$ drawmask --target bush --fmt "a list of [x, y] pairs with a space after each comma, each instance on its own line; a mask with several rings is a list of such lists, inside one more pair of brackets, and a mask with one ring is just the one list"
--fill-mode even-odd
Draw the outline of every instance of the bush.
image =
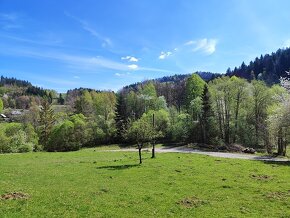
[[48, 151], [73, 151], [78, 150], [84, 145], [87, 143], [86, 132], [87, 132], [86, 127], [85, 117], [81, 114], [78, 114], [71, 117], [70, 120], [66, 120], [60, 124], [55, 126], [54, 127], [50, 136], [50, 139], [48, 144], [44, 149]]
[[26, 144], [22, 144], [18, 149], [19, 154], [20, 153], [24, 153], [33, 151], [34, 149], [33, 143], [24, 143]]
[[30, 125], [25, 125], [18, 123], [2, 123], [0, 129], [0, 153], [6, 153], [29, 152], [33, 150], [38, 144], [38, 138], [36, 133], [35, 132], [33, 127], [29, 124]]
[[9, 146], [9, 138], [5, 135], [3, 131], [0, 130], [0, 153], [10, 153], [11, 151], [10, 147]]

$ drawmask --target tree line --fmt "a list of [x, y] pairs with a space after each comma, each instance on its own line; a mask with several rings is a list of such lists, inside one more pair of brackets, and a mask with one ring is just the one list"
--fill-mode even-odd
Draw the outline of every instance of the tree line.
[[[182, 76], [176, 75], [126, 86], [116, 93], [111, 91], [104, 91], [82, 88], [71, 90], [64, 94], [59, 94], [52, 90], [43, 90], [46, 94], [42, 94], [29, 83], [24, 81], [19, 87], [13, 80], [4, 78], [5, 84], [0, 86], [0, 113], [8, 114], [15, 109], [22, 109], [22, 114], [14, 118], [13, 123], [1, 122], [0, 147], [0, 152], [21, 152], [34, 150], [61, 151], [70, 151], [102, 144], [121, 143], [136, 143], [141, 147], [146, 143], [164, 142], [173, 143], [178, 142], [217, 146], [221, 148], [236, 144], [264, 150], [270, 153], [277, 151], [278, 155], [285, 155], [289, 129], [289, 91], [290, 87], [286, 71], [278, 75], [286, 75], [281, 80], [281, 85], [270, 85], [265, 75], [271, 71], [263, 70], [264, 74], [260, 72], [268, 59], [266, 55], [258, 60], [261, 66], [250, 72], [251, 67], [255, 66], [256, 61], [248, 66], [242, 66], [224, 76], [201, 72]], [[272, 63], [281, 63], [289, 50], [279, 50], [271, 56]], [[244, 68], [250, 77], [241, 78]], [[280, 64], [280, 69], [287, 69]], [[31, 94], [26, 94], [29, 89]], [[277, 71], [277, 66], [273, 65]]]
[[[159, 141], [160, 142], [177, 142], [206, 144], [214, 146], [226, 146], [237, 144], [265, 150], [271, 153], [277, 149], [278, 154], [286, 155], [286, 147], [289, 130], [289, 93], [286, 89], [278, 85], [268, 86], [261, 80], [254, 80], [250, 82], [241, 78], [224, 76], [213, 80], [207, 83], [197, 74], [192, 74], [185, 82], [181, 104], [174, 101], [169, 104], [164, 96], [158, 96], [157, 91], [159, 84], [152, 82], [139, 85], [136, 91], [128, 89], [123, 89], [116, 93], [108, 91], [100, 91], [81, 89], [68, 92], [65, 97], [64, 105], [52, 104], [46, 99], [42, 99], [41, 105], [33, 104], [28, 111], [17, 124], [12, 123], [0, 123], [3, 129], [1, 137], [3, 148], [13, 141], [19, 141], [26, 146], [31, 145], [30, 150], [64, 151], [77, 150], [83, 147], [89, 147], [102, 144], [121, 143], [136, 143], [142, 147], [144, 143]], [[16, 128], [21, 134], [10, 134], [12, 128]], [[34, 134], [23, 136], [27, 128]], [[2, 148], [1, 152], [18, 150]], [[33, 148], [30, 140], [36, 143]], [[57, 112], [57, 107], [61, 107], [63, 109]]]

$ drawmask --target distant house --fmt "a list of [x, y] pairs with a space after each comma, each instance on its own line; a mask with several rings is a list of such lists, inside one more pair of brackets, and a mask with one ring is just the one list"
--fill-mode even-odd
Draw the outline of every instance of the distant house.
[[4, 114], [0, 114], [0, 122], [9, 122], [10, 120], [11, 119]]
[[22, 111], [20, 110], [13, 110], [12, 112], [11, 110], [11, 115], [14, 116], [22, 115]]

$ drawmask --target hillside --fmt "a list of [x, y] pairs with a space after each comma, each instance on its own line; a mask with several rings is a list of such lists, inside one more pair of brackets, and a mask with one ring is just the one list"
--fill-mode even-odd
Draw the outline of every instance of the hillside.
[[284, 49], [278, 49], [277, 51], [270, 54], [261, 55], [260, 57], [257, 57], [247, 65], [243, 61], [240, 67], [236, 67], [232, 70], [229, 68], [226, 73], [226, 75], [231, 76], [235, 75], [235, 76], [247, 79], [248, 80], [256, 79], [265, 81], [269, 85], [280, 83], [279, 82], [280, 77], [287, 77], [286, 71], [289, 71], [290, 67], [290, 48]]

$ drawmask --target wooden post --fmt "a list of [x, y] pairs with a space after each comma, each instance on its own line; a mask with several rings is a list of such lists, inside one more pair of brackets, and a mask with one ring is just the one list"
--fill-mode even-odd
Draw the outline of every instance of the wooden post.
[[[155, 158], [155, 135], [154, 136], [153, 134], [153, 144], [152, 153], [152, 157], [150, 158]], [[152, 122], [153, 124], [153, 128], [154, 134], [155, 134], [155, 133], [154, 129], [155, 131], [155, 117], [153, 112]]]

